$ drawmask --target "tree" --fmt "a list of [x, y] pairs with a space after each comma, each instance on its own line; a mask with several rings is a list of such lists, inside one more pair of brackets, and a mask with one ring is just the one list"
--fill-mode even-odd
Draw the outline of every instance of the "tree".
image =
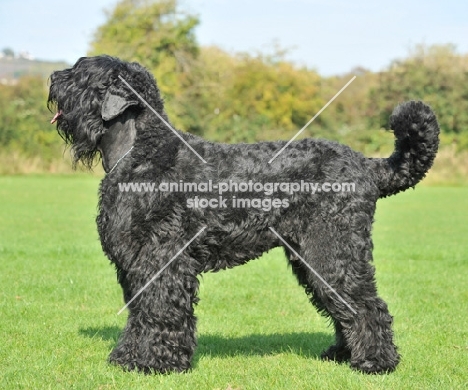
[[190, 72], [193, 63], [199, 52], [199, 48], [195, 38], [194, 30], [199, 22], [198, 17], [182, 10], [177, 0], [123, 0], [117, 4], [113, 10], [107, 13], [107, 21], [97, 29], [91, 44], [90, 55], [106, 54], [118, 57], [127, 61], [136, 61], [147, 67], [155, 76], [167, 104], [166, 108], [170, 117], [174, 118], [177, 126], [179, 98], [186, 79], [185, 73]]
[[287, 62], [279, 52], [269, 55], [229, 54], [216, 47], [202, 48], [199, 57], [189, 75], [192, 79], [184, 92], [183, 105], [184, 110], [183, 121], [187, 131], [205, 135], [208, 139], [224, 142], [251, 142], [272, 139], [288, 138], [296, 132], [319, 110], [323, 103], [319, 96], [320, 78], [318, 74], [305, 68], [299, 68]]
[[14, 51], [13, 50], [13, 49], [7, 47], [2, 50], [2, 54], [6, 57], [13, 58], [15, 55]]
[[106, 23], [97, 29], [90, 53], [94, 55], [104, 53], [117, 56], [128, 61], [138, 61], [147, 67], [155, 76], [166, 103], [166, 109], [173, 123], [179, 128], [220, 141], [248, 141], [285, 136], [284, 131], [296, 131], [305, 124], [315, 112], [319, 110], [322, 103], [318, 96], [320, 77], [314, 72], [296, 67], [284, 60], [284, 51], [278, 49], [271, 55], [232, 55], [215, 48], [198, 49], [193, 30], [199, 22], [196, 16], [181, 11], [176, 0], [145, 1], [141, 0], [123, 0], [109, 13]]
[[44, 106], [47, 99], [47, 92], [43, 78], [39, 76], [24, 76], [19, 79], [15, 85], [0, 85], [0, 118], [0, 148], [9, 152], [17, 152], [26, 157], [40, 156], [44, 162], [51, 161], [54, 157], [59, 156], [62, 149], [62, 142], [56, 133], [54, 126], [50, 126], [50, 114]]
[[405, 100], [423, 100], [429, 103], [437, 113], [442, 132], [448, 134], [459, 134], [468, 131], [468, 95], [466, 87], [468, 83], [468, 58], [457, 53], [453, 45], [436, 45], [428, 47], [423, 45], [418, 45], [406, 59], [393, 62], [386, 72], [381, 73], [378, 87], [374, 88], [370, 91], [371, 110], [380, 114], [375, 116], [379, 118], [380, 125], [388, 126], [388, 118], [397, 102]]

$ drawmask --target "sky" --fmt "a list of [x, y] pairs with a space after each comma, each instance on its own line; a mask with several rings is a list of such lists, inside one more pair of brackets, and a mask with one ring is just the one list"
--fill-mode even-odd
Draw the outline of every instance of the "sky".
[[[302, 65], [315, 69], [324, 76], [346, 73], [359, 66], [375, 71], [384, 70], [392, 60], [405, 57], [416, 44], [454, 44], [460, 53], [468, 53], [468, 2], [460, 0], [394, 0], [390, 1], [364, 0], [345, 1], [334, 0], [181, 0], [185, 8], [199, 16], [201, 23], [195, 32], [200, 45], [216, 45], [231, 52], [272, 52], [275, 41], [283, 48], [289, 49], [288, 59]], [[72, 64], [80, 57], [86, 55], [94, 30], [106, 20], [105, 9], [111, 9], [117, 0], [0, 0], [0, 50], [7, 46], [16, 52], [26, 51], [39, 60], [64, 60]]]

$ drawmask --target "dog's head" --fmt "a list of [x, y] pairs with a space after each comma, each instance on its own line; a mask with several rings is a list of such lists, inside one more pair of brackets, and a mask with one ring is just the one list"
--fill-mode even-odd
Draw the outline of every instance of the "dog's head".
[[80, 161], [88, 168], [92, 167], [95, 157], [101, 153], [103, 148], [103, 136], [113, 131], [115, 122], [124, 116], [129, 117], [129, 111], [134, 119], [147, 110], [145, 103], [126, 85], [124, 80], [154, 109], [163, 114], [163, 103], [153, 76], [143, 67], [137, 63], [127, 63], [111, 56], [81, 57], [72, 68], [54, 72], [50, 78], [50, 87], [47, 105], [50, 111], [56, 112], [51, 122], [57, 124], [57, 130], [66, 143], [71, 145], [75, 165]]

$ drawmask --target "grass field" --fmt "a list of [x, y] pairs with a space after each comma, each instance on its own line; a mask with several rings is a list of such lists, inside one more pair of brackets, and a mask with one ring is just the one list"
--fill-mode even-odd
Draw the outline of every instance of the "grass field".
[[276, 250], [242, 267], [204, 276], [201, 282], [201, 302], [197, 308], [199, 343], [192, 372], [184, 374], [146, 376], [134, 373], [126, 373], [106, 363], [107, 355], [115, 344], [126, 315], [116, 316], [123, 304], [120, 290], [112, 268], [101, 252], [94, 221], [96, 210], [98, 181], [95, 177], [77, 174], [70, 176], [17, 176], [0, 178], [0, 389], [347, 389], [467, 389], [468, 382], [468, 187], [422, 187], [379, 202], [374, 232], [375, 251], [374, 255], [380, 294], [388, 303], [395, 320], [396, 341], [404, 358], [394, 374], [379, 376], [367, 376], [350, 370], [348, 366], [319, 361], [318, 355], [334, 340], [327, 321], [318, 316], [293, 278], [280, 251]]

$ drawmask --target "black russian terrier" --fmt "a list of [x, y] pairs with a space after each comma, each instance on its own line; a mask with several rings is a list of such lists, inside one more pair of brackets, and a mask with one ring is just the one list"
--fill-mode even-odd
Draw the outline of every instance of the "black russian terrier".
[[[48, 108], [57, 112], [54, 118], [59, 133], [71, 147], [75, 161], [91, 167], [96, 156], [100, 155], [106, 174], [100, 185], [97, 224], [103, 251], [115, 266], [129, 312], [127, 325], [109, 359], [129, 370], [164, 373], [189, 370], [196, 345], [196, 320], [194, 313], [199, 283], [197, 276], [203, 272], [220, 270], [243, 264], [275, 247], [283, 246], [293, 272], [318, 310], [332, 320], [336, 334], [336, 343], [321, 354], [323, 359], [350, 362], [351, 367], [366, 373], [385, 373], [395, 369], [400, 359], [393, 341], [392, 318], [384, 301], [377, 295], [372, 258], [371, 228], [377, 200], [412, 187], [422, 179], [432, 164], [438, 148], [439, 129], [436, 117], [430, 108], [422, 102], [410, 101], [397, 106], [389, 121], [396, 137], [394, 153], [388, 158], [368, 158], [339, 143], [316, 139], [305, 139], [291, 143], [270, 163], [271, 159], [286, 145], [285, 141], [238, 144], [213, 143], [191, 134], [171, 129], [155, 79], [143, 66], [107, 56], [80, 58], [72, 68], [54, 72], [51, 76]], [[126, 183], [153, 183], [158, 191], [126, 191], [122, 186]], [[193, 186], [203, 183], [226, 190], [211, 195]], [[188, 190], [164, 191], [162, 187], [175, 184], [192, 183]], [[329, 191], [338, 183], [352, 183], [352, 191]], [[303, 183], [318, 183], [322, 186], [313, 195]], [[259, 193], [255, 188], [268, 188], [271, 202], [265, 208], [265, 193]], [[301, 182], [301, 191], [293, 185]], [[236, 201], [242, 198], [242, 208]]]

